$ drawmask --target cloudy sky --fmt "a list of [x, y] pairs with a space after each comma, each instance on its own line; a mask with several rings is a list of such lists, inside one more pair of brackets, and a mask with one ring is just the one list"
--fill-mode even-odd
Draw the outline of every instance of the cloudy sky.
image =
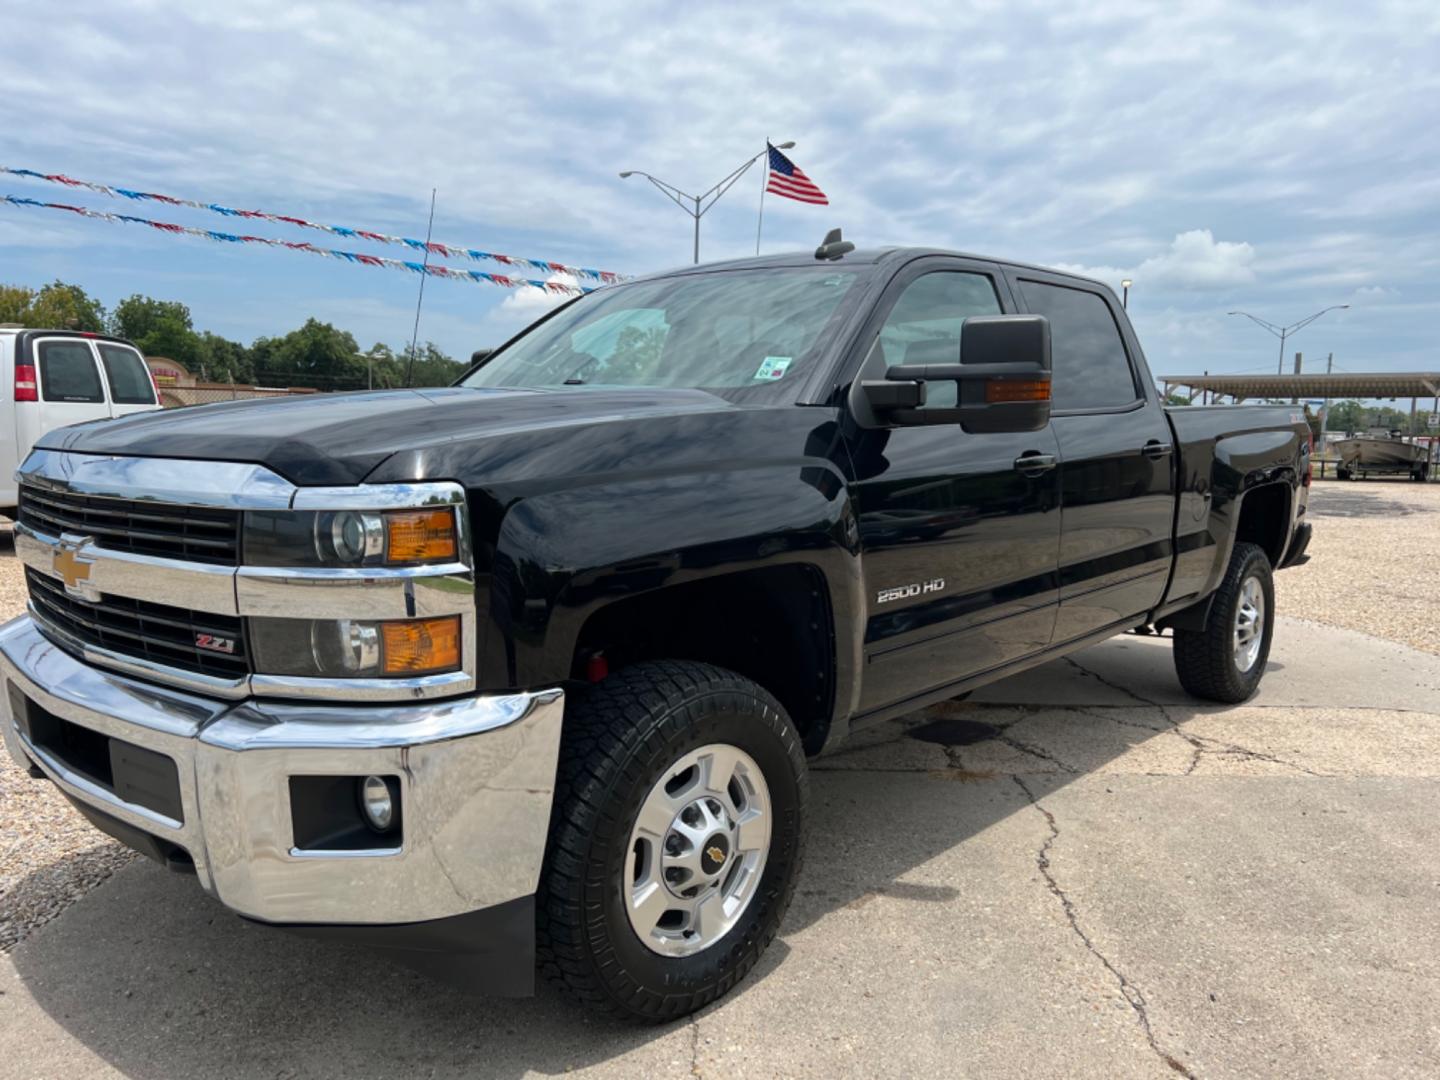
[[[1131, 309], [1155, 373], [1275, 370], [1278, 342], [1228, 310], [1240, 307], [1280, 324], [1347, 302], [1293, 340], [1311, 368], [1331, 351], [1342, 370], [1440, 368], [1440, 6], [1432, 1], [1295, 5], [1091, 0], [1088, 4], [842, 2], [785, 9], [772, 3], [479, 4], [427, 3], [72, 3], [5, 6], [10, 61], [0, 65], [0, 164], [401, 235], [423, 236], [431, 189], [437, 189], [436, 240], [633, 274], [689, 261], [690, 220], [638, 178], [619, 180], [619, 169], [646, 169], [690, 191], [706, 188], [771, 139], [797, 141], [793, 157], [832, 198], [828, 209], [767, 199], [764, 250], [812, 247], [832, 225], [862, 245], [925, 244], [1086, 270], [1112, 283], [1132, 277]], [[264, 248], [231, 246], [0, 204], [0, 283], [79, 282], [108, 305], [135, 291], [189, 303], [198, 325], [242, 340], [287, 331], [312, 314], [353, 331], [363, 345], [408, 340], [418, 279]], [[544, 308], [541, 296], [430, 279], [420, 333], [457, 356], [502, 339]], [[702, 258], [753, 254], [760, 174], [755, 170], [703, 221]], [[0, 192], [239, 232], [224, 217], [149, 204], [117, 206], [103, 196], [0, 175]], [[323, 234], [258, 223], [246, 231], [324, 243]], [[391, 256], [397, 249], [337, 241], [332, 245]]]

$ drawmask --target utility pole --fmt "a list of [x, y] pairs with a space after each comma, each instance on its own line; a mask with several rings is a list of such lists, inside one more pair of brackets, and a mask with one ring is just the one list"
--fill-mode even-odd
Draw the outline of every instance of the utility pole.
[[[627, 170], [619, 173], [620, 178], [625, 179], [635, 176], [642, 176], [693, 219], [693, 235], [692, 256], [695, 264], [699, 264], [700, 220], [744, 173], [761, 157], [768, 157], [771, 144], [767, 143], [766, 148], [748, 159], [725, 177], [700, 195], [690, 194], [641, 170]], [[796, 145], [792, 140], [773, 145], [778, 149], [787, 149]]]
[[[1302, 353], [1296, 351], [1294, 361], [1294, 375], [1298, 377], [1302, 374]], [[1292, 396], [1292, 405], [1298, 404], [1299, 400], [1298, 396]]]
[[[1324, 453], [1326, 434], [1328, 426], [1328, 413], [1330, 402], [1327, 388], [1327, 396], [1323, 398], [1318, 452]], [[1326, 375], [1331, 375], [1333, 368], [1333, 351], [1327, 357]]]
[[1283, 361], [1286, 339], [1332, 310], [1349, 309], [1347, 304], [1328, 307], [1288, 326], [1280, 326], [1259, 318], [1247, 312], [1237, 310], [1228, 312], [1227, 315], [1237, 315], [1246, 317], [1279, 339], [1279, 352], [1277, 368], [1277, 374], [1283, 374]]

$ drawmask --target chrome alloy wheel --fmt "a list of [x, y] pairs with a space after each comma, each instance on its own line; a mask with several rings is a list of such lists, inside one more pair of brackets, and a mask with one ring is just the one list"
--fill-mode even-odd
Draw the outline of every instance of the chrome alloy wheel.
[[666, 957], [693, 955], [718, 941], [740, 920], [759, 887], [770, 845], [772, 812], [768, 788], [759, 767], [749, 755], [729, 744], [712, 744], [688, 752], [665, 771], [644, 800], [630, 838], [623, 883], [628, 918], [636, 934], [649, 949]]
[[1256, 577], [1247, 577], [1242, 584], [1233, 631], [1233, 653], [1236, 669], [1242, 673], [1249, 672], [1256, 662], [1263, 642], [1265, 626], [1265, 598], [1261, 583]]

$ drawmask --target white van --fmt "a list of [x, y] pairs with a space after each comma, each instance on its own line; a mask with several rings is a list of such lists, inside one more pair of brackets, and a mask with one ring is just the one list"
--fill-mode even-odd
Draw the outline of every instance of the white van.
[[0, 515], [14, 517], [18, 496], [15, 471], [40, 436], [56, 427], [159, 409], [157, 393], [148, 368], [136, 347], [123, 340], [93, 333], [0, 327]]

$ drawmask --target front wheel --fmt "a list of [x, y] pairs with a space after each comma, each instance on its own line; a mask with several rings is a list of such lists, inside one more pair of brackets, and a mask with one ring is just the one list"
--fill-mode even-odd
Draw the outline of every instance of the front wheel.
[[1271, 566], [1263, 549], [1253, 543], [1236, 543], [1224, 578], [1215, 594], [1204, 630], [1175, 630], [1173, 652], [1176, 671], [1183, 688], [1194, 697], [1228, 703], [1240, 703], [1251, 697], [1257, 689], [1267, 661], [1274, 629], [1274, 592]]
[[703, 663], [645, 662], [615, 673], [587, 691], [566, 716], [549, 850], [539, 892], [537, 941], [542, 973], [572, 996], [609, 1015], [658, 1022], [684, 1016], [717, 998], [744, 977], [771, 941], [790, 902], [799, 872], [807, 779], [802, 744], [783, 709], [763, 688], [739, 675]]

